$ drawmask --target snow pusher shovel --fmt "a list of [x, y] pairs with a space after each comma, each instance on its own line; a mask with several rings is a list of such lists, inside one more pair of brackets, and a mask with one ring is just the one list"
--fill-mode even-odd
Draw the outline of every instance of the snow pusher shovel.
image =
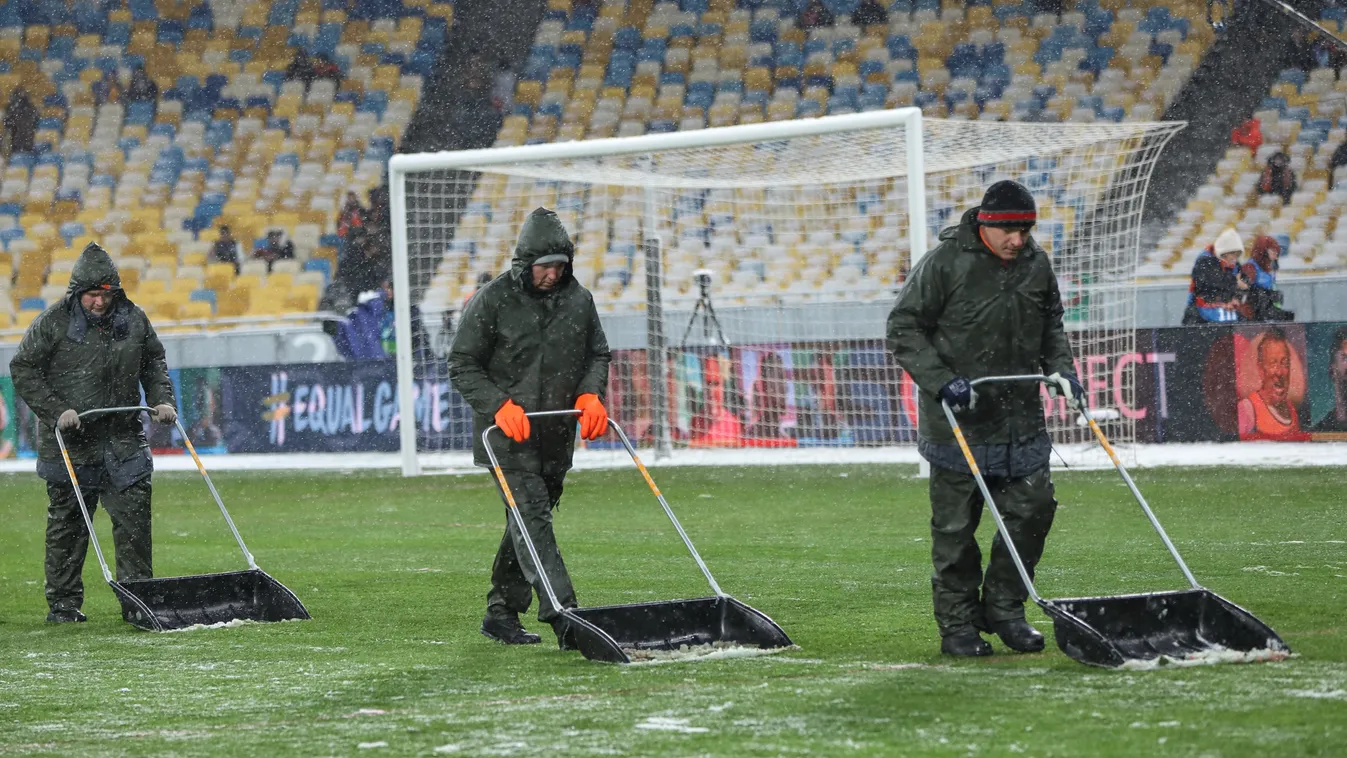
[[[614, 663], [630, 663], [638, 651], [676, 650], [686, 646], [710, 646], [718, 643], [767, 649], [792, 646], [792, 642], [780, 627], [764, 614], [724, 593], [716, 581], [620, 426], [610, 419], [609, 426], [619, 439], [710, 585], [714, 597], [559, 610], [568, 627], [563, 633], [563, 648], [578, 648], [586, 659]], [[560, 608], [550, 580], [544, 571], [531, 538], [524, 526], [512, 493], [487, 436], [499, 427], [492, 425], [481, 435], [496, 478], [506, 498], [508, 516], [520, 533], [552, 607]], [[530, 418], [580, 414], [572, 410], [527, 413]]]
[[[1114, 596], [1056, 599], [1044, 599], [1037, 592], [950, 407], [942, 399], [942, 407], [1000, 533], [1031, 598], [1053, 620], [1056, 643], [1066, 655], [1082, 663], [1102, 667], [1117, 667], [1129, 662], [1159, 662], [1163, 659], [1211, 662], [1280, 659], [1289, 654], [1289, 648], [1272, 629], [1245, 610], [1203, 587], [1198, 583], [1088, 409], [1082, 405], [1081, 414], [1190, 584], [1190, 589]], [[1020, 382], [1049, 382], [1050, 378], [1038, 374], [973, 379], [972, 385]]]
[[[176, 424], [183, 441], [236, 540], [248, 565], [248, 570], [210, 574], [121, 581], [114, 580], [95, 534], [93, 523], [60, 430], [56, 429], [55, 434], [98, 560], [105, 579], [120, 601], [125, 621], [145, 631], [169, 631], [197, 625], [208, 625], [239, 620], [270, 622], [311, 618], [304, 606], [293, 593], [257, 566], [211, 480], [179, 419]], [[122, 412], [136, 413], [154, 411], [148, 407], [133, 406], [90, 410], [80, 414], [81, 419]]]

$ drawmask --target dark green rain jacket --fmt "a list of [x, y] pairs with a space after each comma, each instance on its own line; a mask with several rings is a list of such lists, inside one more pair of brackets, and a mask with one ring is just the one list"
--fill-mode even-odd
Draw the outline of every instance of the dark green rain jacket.
[[[531, 267], [542, 256], [561, 252], [573, 261], [574, 247], [555, 213], [541, 207], [533, 211], [522, 226], [511, 269], [480, 289], [466, 304], [449, 355], [449, 370], [454, 386], [474, 411], [474, 460], [479, 465], [490, 465], [479, 435], [494, 422], [494, 414], [510, 398], [527, 412], [572, 409], [579, 394], [605, 395], [611, 354], [590, 292], [574, 279], [570, 262], [557, 286], [547, 294], [533, 289]], [[577, 419], [572, 417], [530, 419], [531, 435], [524, 443], [515, 443], [496, 430], [490, 440], [503, 468], [548, 475], [562, 474], [571, 467]]]
[[[966, 473], [970, 472], [942, 409], [937, 391], [957, 375], [972, 379], [996, 375], [1074, 373], [1072, 352], [1063, 328], [1063, 309], [1058, 284], [1048, 257], [1032, 238], [1016, 259], [1006, 265], [982, 243], [975, 220], [977, 207], [963, 214], [959, 224], [941, 231], [939, 244], [913, 268], [888, 319], [886, 346], [919, 387], [920, 452], [934, 465]], [[985, 474], [1022, 477], [1048, 464], [1050, 448], [1038, 383], [979, 385], [976, 408], [956, 417]]]
[[[53, 431], [60, 414], [69, 408], [81, 412], [97, 408], [141, 405], [142, 386], [147, 406], [176, 405], [162, 345], [145, 313], [130, 301], [120, 289], [120, 277], [110, 256], [94, 242], [87, 246], [73, 268], [66, 297], [43, 311], [28, 328], [10, 365], [15, 390], [40, 420], [39, 473], [46, 479], [67, 480]], [[73, 463], [86, 465], [103, 464], [115, 475], [117, 468], [137, 469], [150, 459], [142, 424], [143, 414], [123, 413], [83, 420], [81, 428], [63, 434]], [[106, 316], [98, 321], [89, 316], [79, 301], [84, 291], [109, 284], [117, 293]]]

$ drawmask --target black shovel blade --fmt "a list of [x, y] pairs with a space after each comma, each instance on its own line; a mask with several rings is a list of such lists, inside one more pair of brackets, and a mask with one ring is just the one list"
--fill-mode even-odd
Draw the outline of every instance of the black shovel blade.
[[148, 631], [168, 631], [198, 625], [208, 625], [240, 620], [271, 622], [311, 618], [304, 606], [292, 592], [260, 569], [235, 572], [116, 582], [110, 583], [122, 606], [124, 618], [135, 627]]
[[570, 609], [565, 612], [566, 618], [583, 623], [572, 623], [577, 647], [588, 659], [623, 663], [631, 661], [625, 651], [646, 650], [674, 650], [681, 647], [727, 643], [764, 648], [786, 647], [793, 644], [783, 630], [764, 614], [730, 597], [712, 597], [697, 599]]
[[1068, 656], [1085, 664], [1106, 667], [1118, 667], [1129, 661], [1151, 661], [1161, 657], [1183, 659], [1198, 654], [1231, 651], [1238, 653], [1266, 650], [1287, 654], [1290, 650], [1272, 629], [1242, 608], [1205, 589], [1106, 597], [1051, 600], [1040, 604], [1052, 620], [1058, 646]]

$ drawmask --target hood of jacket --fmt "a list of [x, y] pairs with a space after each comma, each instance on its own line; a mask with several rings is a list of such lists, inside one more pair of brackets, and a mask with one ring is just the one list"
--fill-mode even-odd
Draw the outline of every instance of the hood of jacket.
[[91, 289], [110, 289], [121, 292], [120, 276], [109, 254], [96, 243], [91, 242], [86, 247], [73, 267], [67, 291], [67, 297], [76, 298]]
[[540, 207], [534, 210], [525, 221], [519, 235], [511, 265], [512, 273], [516, 280], [528, 293], [539, 294], [533, 289], [531, 267], [543, 256], [559, 254], [567, 256], [567, 263], [561, 279], [553, 291], [559, 291], [573, 280], [574, 245], [556, 213], [552, 210]]

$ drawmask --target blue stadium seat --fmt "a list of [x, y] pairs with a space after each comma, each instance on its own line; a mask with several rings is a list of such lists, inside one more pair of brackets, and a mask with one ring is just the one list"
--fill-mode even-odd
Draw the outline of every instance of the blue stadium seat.
[[214, 290], [206, 289], [197, 289], [192, 292], [189, 297], [189, 301], [194, 302], [205, 302], [209, 303], [214, 311], [217, 305], [217, 294]]
[[65, 242], [67, 246], [71, 244], [75, 238], [84, 235], [86, 231], [84, 223], [77, 222], [65, 222], [60, 225], [58, 232]]
[[28, 297], [20, 300], [19, 306], [20, 310], [45, 310], [47, 303], [42, 297]]
[[306, 261], [303, 266], [303, 271], [317, 271], [323, 274], [325, 282], [330, 281], [331, 277], [331, 265], [330, 261], [320, 258], [313, 258]]
[[104, 44], [118, 46], [125, 48], [129, 44], [130, 38], [131, 28], [129, 24], [122, 22], [109, 22], [104, 32], [103, 37]]
[[[7, 252], [11, 242], [25, 238], [25, 232], [23, 228], [13, 227], [15, 228], [0, 229], [0, 244]], [[11, 214], [16, 216], [19, 214]]]

